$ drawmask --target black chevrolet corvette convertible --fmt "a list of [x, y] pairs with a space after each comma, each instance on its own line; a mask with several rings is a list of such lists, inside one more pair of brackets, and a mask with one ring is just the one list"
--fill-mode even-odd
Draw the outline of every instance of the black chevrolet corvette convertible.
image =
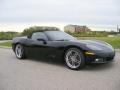
[[19, 37], [13, 38], [12, 44], [12, 48], [15, 53], [16, 57], [19, 59], [23, 59], [30, 55], [31, 56], [41, 56], [45, 58], [53, 58], [57, 60], [60, 58], [65, 62], [66, 66], [67, 66], [71, 69], [76, 70], [84, 66], [86, 62], [87, 63], [107, 63], [113, 61], [115, 54], [115, 52], [112, 46], [109, 44], [103, 41], [95, 40], [78, 40], [70, 35], [62, 31], [56, 30], [41, 30], [43, 31], [38, 31], [34, 32], [30, 35], [25, 37]]

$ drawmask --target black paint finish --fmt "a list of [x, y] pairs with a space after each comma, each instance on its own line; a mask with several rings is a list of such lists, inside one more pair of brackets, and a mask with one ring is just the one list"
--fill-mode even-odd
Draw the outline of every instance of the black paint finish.
[[[115, 53], [114, 48], [113, 50], [112, 46], [105, 42], [96, 40], [79, 40], [73, 39], [73, 37], [71, 36], [72, 38], [67, 40], [65, 39], [67, 38], [64, 38], [60, 40], [53, 40], [51, 39], [52, 35], [51, 37], [46, 33], [55, 32], [53, 33], [57, 32], [57, 36], [59, 33], [65, 33], [61, 31], [57, 31], [52, 30], [50, 31], [45, 30], [43, 31], [39, 31], [45, 34], [47, 36], [48, 40], [44, 40], [44, 38], [39, 38], [39, 40], [34, 40], [32, 39], [32, 35], [31, 35], [28, 37], [19, 37], [13, 38], [12, 45], [13, 51], [15, 48], [16, 44], [18, 44], [18, 43], [23, 45], [25, 50], [25, 54], [28, 56], [39, 56], [45, 58], [55, 58], [56, 60], [58, 59], [62, 59], [63, 61], [64, 54], [67, 49], [73, 47], [75, 47], [81, 50], [83, 53], [86, 59], [85, 62], [89, 62], [93, 63], [97, 62], [94, 60], [98, 58], [103, 58], [102, 64], [103, 62], [105, 63], [109, 61], [112, 61], [114, 59]], [[88, 55], [84, 53], [86, 52], [91, 52], [95, 54], [96, 55]], [[36, 33], [38, 32], [33, 32]]]

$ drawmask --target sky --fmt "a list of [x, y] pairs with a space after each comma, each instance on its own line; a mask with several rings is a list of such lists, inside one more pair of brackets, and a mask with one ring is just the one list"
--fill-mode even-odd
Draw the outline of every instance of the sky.
[[120, 0], [0, 0], [0, 30], [10, 30], [14, 29], [14, 30], [18, 29], [19, 32], [27, 26], [45, 25], [51, 26], [49, 25], [57, 26], [61, 29], [63, 29], [64, 26], [68, 24], [75, 24], [82, 25], [86, 25], [93, 29], [97, 29], [103, 28], [107, 30], [109, 29], [109, 30], [113, 29], [115, 30], [117, 25], [120, 25], [120, 5], [119, 7]]

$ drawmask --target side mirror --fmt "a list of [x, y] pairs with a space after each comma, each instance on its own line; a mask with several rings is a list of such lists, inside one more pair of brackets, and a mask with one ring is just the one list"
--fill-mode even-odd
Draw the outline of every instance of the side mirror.
[[36, 39], [39, 41], [43, 41], [44, 44], [47, 44], [46, 40], [42, 39]]

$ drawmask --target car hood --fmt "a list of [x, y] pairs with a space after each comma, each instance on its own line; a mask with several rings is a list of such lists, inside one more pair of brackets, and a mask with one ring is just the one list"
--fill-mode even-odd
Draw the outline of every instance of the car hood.
[[109, 44], [103, 41], [97, 40], [77, 40], [77, 42], [85, 44], [90, 44], [100, 46], [105, 46]]
[[114, 51], [113, 47], [109, 44], [103, 41], [97, 40], [76, 40], [76, 42], [83, 44], [87, 46], [88, 45], [94, 46], [102, 49], [103, 50], [110, 50]]

